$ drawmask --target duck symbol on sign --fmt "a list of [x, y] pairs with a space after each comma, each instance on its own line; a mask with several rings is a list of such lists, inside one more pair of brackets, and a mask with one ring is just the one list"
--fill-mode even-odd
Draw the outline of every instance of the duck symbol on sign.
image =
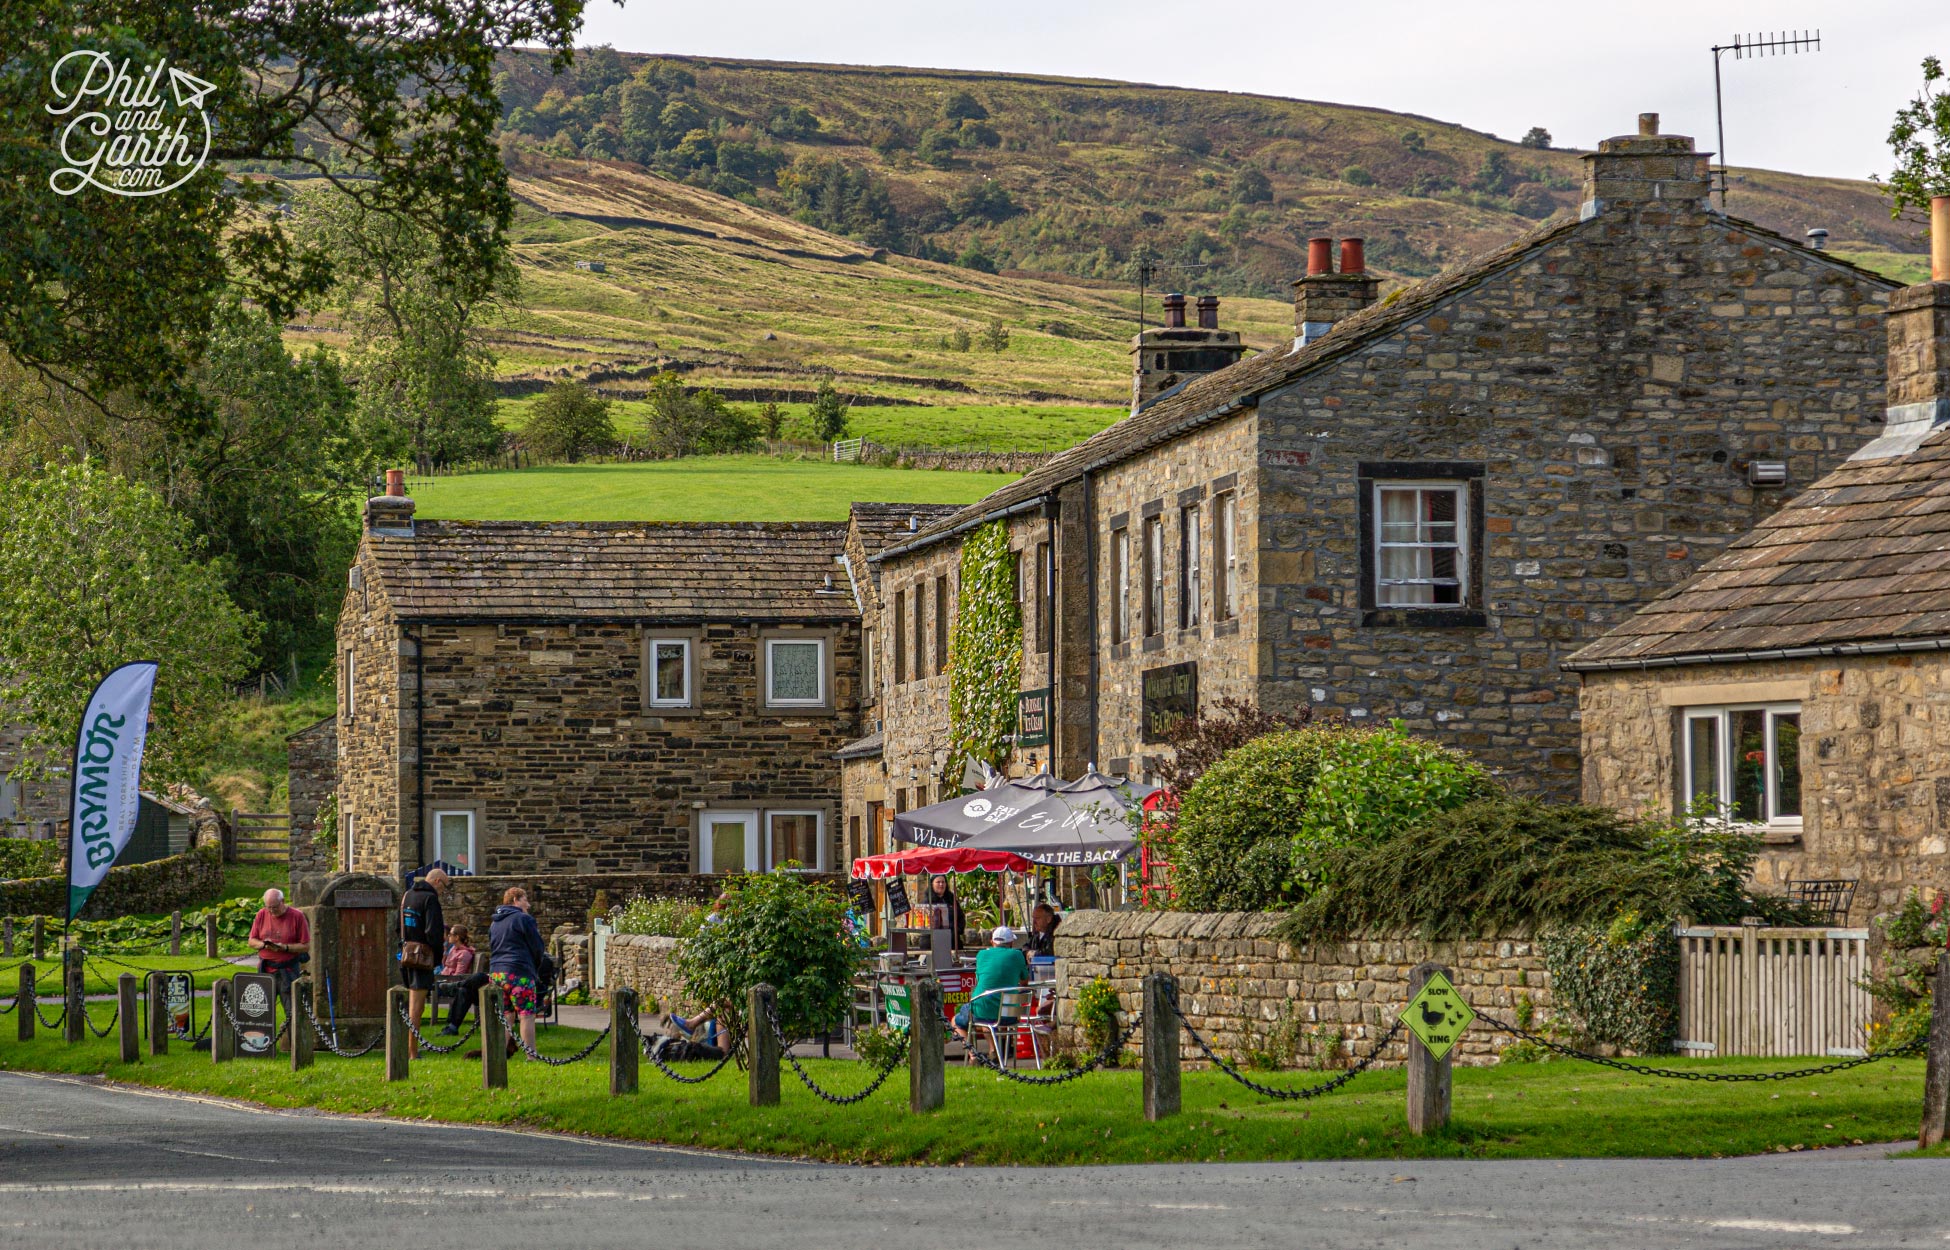
[[1445, 975], [1437, 971], [1431, 976], [1402, 1012], [1402, 1020], [1434, 1058], [1440, 1058], [1448, 1053], [1475, 1018], [1475, 1013], [1456, 991]]

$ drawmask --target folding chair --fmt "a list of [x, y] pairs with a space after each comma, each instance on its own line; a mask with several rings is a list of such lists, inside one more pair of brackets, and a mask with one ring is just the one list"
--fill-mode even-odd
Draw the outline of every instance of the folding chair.
[[[1012, 1067], [1016, 1046], [1016, 1037], [1026, 1015], [1034, 1010], [1036, 991], [1027, 987], [990, 990], [971, 998], [970, 1047], [971, 1060], [978, 1036], [986, 1038], [999, 1067]], [[992, 996], [998, 998], [998, 1018], [992, 1022], [974, 1018], [973, 1003]]]

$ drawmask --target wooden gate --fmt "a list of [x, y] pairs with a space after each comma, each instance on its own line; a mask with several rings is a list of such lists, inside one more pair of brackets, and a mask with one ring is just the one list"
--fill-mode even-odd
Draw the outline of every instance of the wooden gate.
[[283, 813], [248, 813], [239, 811], [232, 814], [235, 831], [235, 863], [284, 864], [290, 861], [290, 816]]
[[1872, 999], [1859, 983], [1869, 974], [1868, 929], [1735, 927], [1677, 928], [1680, 951], [1678, 1048], [1731, 1056], [1856, 1056], [1863, 1055]]

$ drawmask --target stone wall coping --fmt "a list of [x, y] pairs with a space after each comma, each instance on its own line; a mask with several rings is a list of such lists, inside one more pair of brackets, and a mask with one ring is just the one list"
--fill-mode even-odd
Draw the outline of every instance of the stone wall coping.
[[609, 946], [625, 946], [673, 952], [681, 945], [681, 939], [657, 935], [625, 934], [613, 934], [606, 940]]
[[[1091, 909], [1066, 912], [1057, 931], [1057, 939], [1072, 938], [1176, 938], [1233, 940], [1274, 939], [1286, 912], [1232, 912], [1206, 913], [1167, 911], [1140, 911], [1118, 912]], [[1354, 935], [1319, 944], [1343, 947], [1362, 942], [1410, 942], [1429, 947], [1453, 947], [1458, 943], [1528, 942], [1532, 937], [1525, 931], [1477, 934], [1459, 938], [1428, 939], [1410, 932], [1394, 931]]]

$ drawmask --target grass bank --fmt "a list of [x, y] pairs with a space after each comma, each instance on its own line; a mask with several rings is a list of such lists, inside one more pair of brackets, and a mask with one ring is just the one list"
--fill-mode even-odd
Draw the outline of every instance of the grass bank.
[[[1818, 1148], [1913, 1137], [1921, 1107], [1922, 1061], [1896, 1059], [1833, 1075], [1789, 1082], [1711, 1084], [1651, 1079], [1568, 1062], [1456, 1070], [1453, 1128], [1424, 1140], [1408, 1136], [1403, 1126], [1404, 1078], [1399, 1070], [1363, 1074], [1341, 1092], [1306, 1104], [1268, 1103], [1213, 1072], [1186, 1073], [1183, 1115], [1154, 1125], [1143, 1122], [1137, 1071], [1096, 1072], [1062, 1087], [1027, 1088], [951, 1064], [944, 1110], [920, 1117], [906, 1111], [906, 1076], [899, 1072], [861, 1105], [837, 1108], [818, 1100], [785, 1071], [780, 1107], [748, 1108], [743, 1074], [733, 1067], [702, 1086], [678, 1086], [645, 1064], [637, 1097], [609, 1098], [602, 1050], [586, 1062], [554, 1070], [516, 1058], [507, 1090], [482, 1091], [478, 1064], [456, 1055], [422, 1060], [405, 1083], [386, 1085], [380, 1055], [349, 1061], [322, 1052], [315, 1067], [299, 1075], [268, 1062], [242, 1060], [219, 1066], [177, 1045], [168, 1056], [123, 1066], [110, 1042], [14, 1041], [10, 1028], [0, 1035], [0, 1069], [78, 1073], [283, 1107], [491, 1124], [839, 1161], [890, 1163], [1064, 1165], [1104, 1163], [1438, 1157], [1490, 1158], [1608, 1156], [1700, 1157]], [[843, 1094], [862, 1087], [869, 1074], [862, 1063], [805, 1060], [815, 1079]], [[1777, 1070], [1791, 1062], [1672, 1059], [1668, 1066], [1727, 1073]], [[587, 1031], [546, 1029], [543, 1053], [566, 1055], [587, 1042]], [[1317, 1082], [1318, 1074], [1280, 1074], [1269, 1083], [1292, 1086]]]
[[1007, 474], [891, 469], [853, 464], [784, 460], [761, 456], [717, 456], [657, 462], [558, 466], [414, 480], [410, 486], [421, 518], [545, 521], [802, 521], [843, 520], [852, 501], [962, 504], [975, 501], [1012, 479]]
[[[229, 976], [239, 971], [255, 971], [255, 965], [212, 967], [201, 951], [201, 934], [186, 934], [184, 955], [89, 957], [84, 964], [84, 995], [114, 994], [120, 974], [131, 973], [144, 982], [149, 971], [190, 971], [197, 989], [207, 989], [214, 979]], [[59, 957], [35, 961], [30, 958], [0, 961], [0, 1005], [11, 1004], [19, 986], [19, 966], [30, 963], [35, 969], [37, 993], [44, 998], [59, 996], [61, 968]], [[90, 1011], [98, 1025], [107, 1023], [109, 1008], [99, 1005]], [[9, 1038], [14, 1034], [11, 1024], [5, 1030]], [[199, 1005], [199, 1016], [207, 1007], [207, 1003]], [[189, 953], [192, 944], [198, 949]]]

